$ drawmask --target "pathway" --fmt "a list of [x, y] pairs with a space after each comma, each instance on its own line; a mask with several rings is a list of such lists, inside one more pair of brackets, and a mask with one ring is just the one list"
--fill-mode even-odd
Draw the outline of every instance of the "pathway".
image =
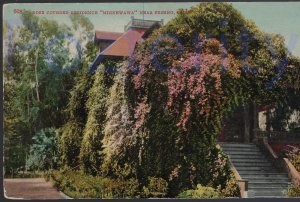
[[16, 178], [12, 179], [4, 179], [4, 187], [5, 195], [7, 198], [18, 199], [64, 199], [63, 195], [52, 186], [50, 182], [46, 182], [44, 178]]

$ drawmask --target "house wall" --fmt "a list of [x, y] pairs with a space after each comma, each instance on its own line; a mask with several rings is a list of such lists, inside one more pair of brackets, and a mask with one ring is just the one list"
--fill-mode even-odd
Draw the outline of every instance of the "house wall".
[[104, 50], [115, 41], [113, 40], [98, 40], [96, 43], [99, 49], [99, 52], [102, 52]]

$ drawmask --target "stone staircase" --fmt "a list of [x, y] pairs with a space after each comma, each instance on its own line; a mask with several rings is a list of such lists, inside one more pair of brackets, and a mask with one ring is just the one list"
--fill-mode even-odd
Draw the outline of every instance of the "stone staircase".
[[265, 155], [260, 150], [256, 145], [251, 143], [247, 144], [235, 143], [219, 143], [223, 151], [229, 156], [230, 160], [240, 175], [242, 179], [247, 180], [248, 182], [248, 198], [257, 197], [262, 197], [266, 198], [275, 197], [286, 197], [284, 192], [286, 191], [288, 187], [291, 182], [287, 174], [281, 171], [274, 167]]

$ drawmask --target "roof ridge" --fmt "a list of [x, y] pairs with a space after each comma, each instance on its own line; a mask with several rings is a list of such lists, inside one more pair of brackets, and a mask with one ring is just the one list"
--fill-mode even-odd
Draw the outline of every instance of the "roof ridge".
[[125, 32], [117, 32], [109, 31], [95, 30], [95, 32], [101, 32], [110, 33], [123, 34]]

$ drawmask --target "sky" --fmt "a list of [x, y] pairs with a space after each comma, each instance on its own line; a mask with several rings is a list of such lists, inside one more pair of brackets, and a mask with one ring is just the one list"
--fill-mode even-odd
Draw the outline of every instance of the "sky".
[[[85, 15], [91, 20], [96, 30], [122, 32], [124, 31], [124, 27], [130, 20], [131, 16], [142, 19], [157, 20], [163, 19], [165, 23], [176, 16], [176, 11], [181, 8], [188, 9], [192, 6], [199, 3], [178, 2], [174, 3], [92, 3], [38, 3], [28, 3], [8, 4], [4, 5], [3, 19], [11, 24], [16, 24], [20, 23], [18, 11], [24, 9], [34, 11], [44, 11], [44, 14], [38, 14], [41, 16], [58, 21], [69, 25], [70, 21], [68, 15], [62, 14], [55, 14], [47, 15], [46, 11], [97, 11], [99, 14], [89, 14]], [[300, 57], [300, 2], [232, 2], [233, 7], [240, 11], [247, 19], [253, 20], [260, 29], [269, 33], [277, 33], [283, 36], [288, 47], [293, 54]], [[118, 15], [111, 13], [105, 13], [102, 11], [129, 11], [129, 14]], [[155, 14], [154, 11], [173, 11], [173, 14]], [[140, 12], [146, 11], [144, 15]]]

